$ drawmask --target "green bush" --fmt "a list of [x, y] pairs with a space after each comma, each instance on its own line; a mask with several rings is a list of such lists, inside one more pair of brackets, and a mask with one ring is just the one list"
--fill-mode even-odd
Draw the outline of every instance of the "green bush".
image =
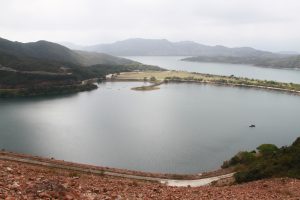
[[234, 177], [236, 181], [239, 183], [273, 177], [285, 177], [300, 178], [300, 138], [297, 138], [295, 142], [291, 145], [287, 147], [285, 146], [278, 149], [275, 145], [269, 144], [263, 144], [258, 147], [259, 154], [253, 157], [254, 154], [250, 152], [244, 153], [246, 152], [240, 153], [235, 156], [230, 160], [223, 163], [226, 163], [225, 167], [233, 166], [236, 167], [237, 172]]
[[153, 75], [150, 79], [151, 82], [155, 82], [157, 80]]
[[258, 152], [264, 155], [271, 155], [277, 152], [278, 151], [278, 147], [276, 145], [272, 144], [263, 144], [258, 147], [257, 146], [257, 150], [260, 151]]
[[233, 157], [228, 161], [225, 161], [222, 166], [222, 168], [227, 168], [231, 166], [235, 166], [239, 164], [244, 164], [251, 163], [255, 158], [255, 151], [254, 153], [252, 152], [243, 151], [241, 152], [240, 152]]

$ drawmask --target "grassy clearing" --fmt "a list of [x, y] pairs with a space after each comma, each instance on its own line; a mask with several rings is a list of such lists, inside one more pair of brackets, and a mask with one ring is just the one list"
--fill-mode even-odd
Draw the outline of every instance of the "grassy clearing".
[[[143, 72], [128, 72], [122, 73], [116, 77], [118, 78], [116, 79], [128, 79], [145, 80], [145, 79], [149, 80], [152, 78], [150, 77], [154, 77], [159, 81], [163, 81], [166, 77], [170, 77], [175, 76], [183, 78], [190, 76], [191, 76], [191, 73], [186, 72], [172, 71], [147, 71]], [[198, 77], [199, 75], [195, 76]]]

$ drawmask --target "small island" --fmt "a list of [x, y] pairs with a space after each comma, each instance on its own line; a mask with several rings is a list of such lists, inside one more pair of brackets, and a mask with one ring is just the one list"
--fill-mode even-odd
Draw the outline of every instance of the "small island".
[[[158, 86], [164, 83], [164, 81], [159, 81], [153, 76], [149, 78], [151, 84], [152, 82], [152, 84], [144, 86], [142, 86], [131, 88], [132, 90], [143, 91], [148, 91], [161, 89]], [[146, 77], [143, 78], [144, 82], [148, 81], [148, 78]]]
[[157, 90], [161, 88], [151, 85], [147, 86], [143, 86], [131, 88], [133, 90], [142, 91], [146, 91]]

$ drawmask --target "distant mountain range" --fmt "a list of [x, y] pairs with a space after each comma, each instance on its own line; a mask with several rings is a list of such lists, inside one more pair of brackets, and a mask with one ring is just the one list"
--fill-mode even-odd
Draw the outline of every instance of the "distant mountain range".
[[81, 46], [69, 43], [62, 43], [71, 48], [82, 50], [98, 52], [105, 53], [118, 56], [200, 56], [198, 55], [207, 56], [240, 56], [238, 57], [247, 56], [258, 56], [263, 54], [265, 56], [273, 56], [273, 53], [264, 51], [257, 50], [249, 47], [230, 48], [223, 46], [218, 45], [216, 46], [209, 46], [190, 41], [175, 42], [171, 42], [165, 39], [145, 39], [135, 38], [116, 42], [109, 44], [102, 44], [91, 46]]
[[219, 45], [215, 46], [209, 46], [190, 41], [175, 42], [171, 42], [165, 39], [144, 39], [136, 38], [116, 42], [109, 44], [102, 44], [90, 46], [80, 46], [69, 43], [64, 43], [67, 47], [88, 51], [105, 53], [117, 56], [188, 56], [183, 60], [187, 61], [200, 62], [216, 62], [225, 63], [244, 64], [248, 64], [266, 67], [285, 68], [300, 68], [300, 56], [295, 52], [282, 52], [276, 53], [258, 50], [250, 47], [241, 47], [231, 48]]

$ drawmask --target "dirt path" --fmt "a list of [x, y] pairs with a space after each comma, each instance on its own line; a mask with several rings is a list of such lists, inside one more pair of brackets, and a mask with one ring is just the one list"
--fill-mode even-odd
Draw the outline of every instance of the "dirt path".
[[90, 173], [98, 175], [105, 175], [124, 178], [141, 180], [150, 181], [161, 182], [159, 183], [165, 184], [169, 186], [185, 187], [189, 186], [194, 187], [200, 186], [207, 185], [215, 181], [233, 176], [233, 173], [228, 174], [219, 176], [215, 176], [213, 177], [194, 180], [183, 180], [165, 179], [153, 177], [140, 176], [136, 175], [132, 175], [119, 173], [92, 169], [81, 167], [70, 166], [59, 164], [41, 161], [34, 160], [29, 158], [22, 158], [10, 156], [2, 155], [0, 155], [0, 159], [3, 160], [19, 162], [29, 164], [37, 165], [46, 167], [50, 168], [54, 168], [68, 170], [76, 171], [86, 173]]
[[160, 182], [169, 186], [184, 187], [188, 186], [195, 187], [207, 185], [215, 181], [219, 181], [218, 180], [232, 177], [235, 174], [233, 173], [229, 173], [224, 175], [207, 178], [200, 179], [194, 180], [165, 180]]

